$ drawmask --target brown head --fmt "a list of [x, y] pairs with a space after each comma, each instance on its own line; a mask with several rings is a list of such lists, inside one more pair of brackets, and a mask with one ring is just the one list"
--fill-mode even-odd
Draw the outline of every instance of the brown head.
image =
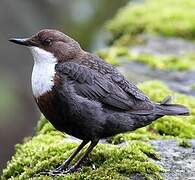
[[79, 42], [77, 42], [68, 36], [61, 32], [57, 30], [47, 29], [43, 29], [31, 37], [22, 39], [14, 38], [10, 39], [10, 41], [20, 45], [31, 47], [31, 49], [41, 49], [51, 53], [55, 57], [57, 58], [58, 62], [64, 61], [75, 58], [83, 51], [78, 43]]

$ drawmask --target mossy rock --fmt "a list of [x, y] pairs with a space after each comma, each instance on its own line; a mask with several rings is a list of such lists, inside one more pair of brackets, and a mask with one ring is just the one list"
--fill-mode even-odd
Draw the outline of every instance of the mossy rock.
[[[107, 144], [99, 144], [90, 155], [81, 171], [62, 177], [58, 177], [55, 179], [128, 179], [133, 174], [139, 174], [148, 179], [162, 179], [159, 173], [163, 172], [163, 168], [156, 164], [151, 158], [158, 159], [159, 155], [155, 151], [146, 141], [151, 139], [168, 138], [172, 137], [175, 138], [181, 137], [183, 139], [195, 137], [195, 98], [172, 92], [163, 84], [159, 82], [148, 82], [139, 85], [140, 88], [155, 101], [160, 101], [169, 94], [175, 96], [174, 103], [180, 103], [186, 105], [190, 108], [192, 115], [188, 117], [165, 117], [160, 119], [151, 125], [147, 127], [139, 129], [131, 133], [120, 134], [114, 137], [110, 141], [111, 143], [116, 144], [126, 141], [126, 143], [118, 145]], [[37, 177], [32, 177], [36, 174], [42, 171], [55, 168], [63, 162], [72, 152], [75, 147], [79, 144], [75, 142], [66, 141], [66, 137], [61, 133], [55, 130], [51, 124], [49, 123], [42, 117], [41, 121], [38, 124], [36, 135], [34, 137], [26, 139], [23, 144], [16, 145], [16, 153], [3, 171], [2, 179], [52, 179], [52, 177], [47, 177], [43, 176]]]
[[132, 52], [129, 48], [130, 47], [122, 46], [111, 46], [113, 47], [106, 48], [98, 51], [97, 54], [102, 58], [108, 62], [114, 65], [120, 65], [124, 63], [128, 63], [128, 61], [135, 61], [144, 64], [151, 67], [151, 68], [156, 69], [168, 71], [172, 70], [175, 71], [180, 71], [195, 70], [194, 62], [195, 60], [195, 54], [190, 52], [191, 53], [187, 53], [180, 56], [174, 55], [156, 55], [148, 53], [144, 53], [136, 54]]
[[120, 9], [116, 16], [110, 21], [106, 25], [107, 29], [113, 34], [113, 39], [115, 40], [121, 38], [125, 41], [125, 39], [131, 39], [135, 36], [141, 33], [154, 34], [161, 35], [169, 37], [180, 37], [190, 39], [195, 39], [195, 21], [194, 23], [195, 15], [194, 11], [195, 7], [195, 2], [188, 0], [157, 0], [159, 1], [153, 0], [146, 0], [143, 2], [131, 2], [126, 6], [124, 8]]
[[[183, 48], [185, 53], [181, 54], [159, 54], [154, 54], [150, 52], [143, 52], [139, 53], [132, 51], [133, 45], [146, 45], [148, 41], [144, 38], [145, 36], [152, 37], [158, 37], [162, 39], [175, 37], [174, 42], [177, 46], [177, 40], [180, 45], [181, 38], [186, 39], [195, 40], [195, 22], [192, 20], [195, 19], [195, 12], [194, 14], [195, 3], [194, 1], [184, 0], [158, 0], [160, 1], [152, 0], [146, 0], [142, 2], [131, 2], [124, 7], [119, 10], [115, 17], [106, 24], [106, 28], [113, 36], [111, 40], [112, 44], [109, 48], [103, 49], [97, 52], [101, 57], [110, 63], [118, 65], [124, 62], [131, 61], [136, 61], [147, 65], [154, 69], [158, 69], [168, 71], [172, 70], [177, 71], [195, 70], [194, 62], [195, 56], [194, 50], [190, 49], [187, 49], [186, 42], [191, 43], [191, 46], [195, 47], [193, 43], [195, 41], [188, 42], [183, 41]], [[172, 47], [172, 50], [174, 51], [178, 48]], [[167, 51], [171, 51], [171, 47], [170, 50], [167, 46]], [[163, 41], [161, 46], [164, 47], [164, 43]], [[155, 42], [153, 42], [153, 46], [155, 46]]]
[[[84, 166], [81, 171], [65, 176], [54, 178], [57, 179], [122, 179], [120, 180], [127, 179], [132, 174], [137, 173], [142, 175], [143, 177], [161, 179], [159, 172], [162, 172], [163, 170], [160, 166], [156, 165], [150, 158], [159, 157], [151, 146], [143, 142], [139, 141], [134, 141], [132, 142], [128, 142], [125, 146], [120, 146], [108, 144], [99, 144], [90, 155]], [[41, 134], [34, 137], [23, 144], [16, 146], [16, 153], [10, 162], [7, 167], [3, 172], [2, 179], [30, 179], [28, 178], [36, 179], [54, 179], [51, 177], [47, 177], [43, 176], [37, 177], [32, 177], [37, 173], [38, 173], [47, 169], [52, 169], [62, 163], [64, 159], [68, 157], [76, 146], [78, 146], [78, 143], [65, 141], [62, 135], [57, 135], [46, 133], [48, 134]]]

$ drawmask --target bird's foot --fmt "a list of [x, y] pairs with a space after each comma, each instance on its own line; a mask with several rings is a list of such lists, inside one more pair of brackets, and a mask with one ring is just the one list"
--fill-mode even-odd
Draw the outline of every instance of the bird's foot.
[[69, 163], [66, 163], [66, 160], [64, 163], [52, 171], [57, 171], [55, 172], [61, 171], [65, 171], [68, 167]]
[[51, 177], [58, 176], [64, 176], [64, 175], [63, 171], [49, 170], [47, 171], [41, 172], [34, 175], [35, 177], [44, 176], [53, 176]]
[[78, 169], [74, 166], [71, 167], [67, 170], [61, 170], [61, 168], [60, 167], [53, 170], [41, 172], [37, 174], [33, 175], [36, 177], [41, 176], [53, 176], [51, 177], [58, 176], [64, 176], [70, 173], [72, 173], [76, 171]]

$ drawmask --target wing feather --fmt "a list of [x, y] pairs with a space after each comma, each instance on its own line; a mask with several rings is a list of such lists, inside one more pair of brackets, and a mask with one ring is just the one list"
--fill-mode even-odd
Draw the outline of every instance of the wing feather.
[[[109, 106], [128, 111], [128, 110], [137, 109], [142, 109], [142, 107], [146, 107], [148, 106], [137, 107], [136, 104], [140, 104], [141, 106], [141, 103], [136, 103], [136, 101], [141, 101], [141, 100], [136, 99], [132, 94], [129, 94], [115, 82], [105, 76], [97, 71], [94, 70], [86, 66], [84, 66], [80, 64], [72, 62], [66, 62], [57, 65], [56, 70], [61, 74], [65, 75], [72, 80], [73, 80], [73, 84], [76, 92], [79, 95], [87, 98], [90, 99], [101, 102], [106, 105]], [[143, 101], [143, 103], [148, 103], [146, 102]]]

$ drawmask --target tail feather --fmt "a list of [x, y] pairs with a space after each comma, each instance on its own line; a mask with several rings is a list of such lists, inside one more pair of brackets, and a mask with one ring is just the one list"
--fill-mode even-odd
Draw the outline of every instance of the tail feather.
[[[160, 102], [162, 103], [157, 104], [155, 103], [153, 104], [154, 106], [153, 110], [150, 111], [146, 110], [138, 110], [132, 111], [130, 112], [130, 116], [126, 116], [127, 118], [131, 118], [126, 120], [128, 121], [121, 121], [124, 123], [120, 123], [121, 127], [121, 129], [124, 129], [124, 132], [128, 130], [134, 130], [138, 128], [143, 127], [162, 117], [166, 115], [175, 116], [180, 116], [178, 115], [185, 116], [186, 116], [190, 114], [188, 108], [182, 105], [176, 104], [171, 104], [171, 97], [166, 97], [165, 99]], [[128, 127], [127, 125], [128, 123]]]
[[179, 116], [177, 115], [188, 116], [190, 114], [189, 109], [183, 105], [175, 104], [170, 104], [171, 100], [171, 97], [169, 96], [165, 98], [160, 104], [156, 104], [156, 113], [159, 115], [166, 115]]
[[172, 97], [170, 96], [168, 96], [164, 98], [160, 103], [161, 105], [170, 104], [172, 100]]
[[157, 115], [158, 118], [164, 116], [164, 115], [177, 116], [181, 115], [182, 116], [186, 116], [190, 115], [189, 109], [186, 106], [178, 104], [171, 104], [171, 96], [169, 96], [165, 98], [158, 104], [154, 104], [154, 109], [151, 111], [146, 110], [142, 110], [138, 109], [139, 110], [134, 110], [130, 111], [131, 114], [142, 115], [149, 115], [153, 114]]
[[179, 115], [188, 116], [190, 113], [187, 107], [186, 107], [182, 105], [175, 104], [159, 105], [157, 103], [156, 108], [156, 113], [159, 115], [173, 115], [171, 116], [175, 115], [175, 116]]

